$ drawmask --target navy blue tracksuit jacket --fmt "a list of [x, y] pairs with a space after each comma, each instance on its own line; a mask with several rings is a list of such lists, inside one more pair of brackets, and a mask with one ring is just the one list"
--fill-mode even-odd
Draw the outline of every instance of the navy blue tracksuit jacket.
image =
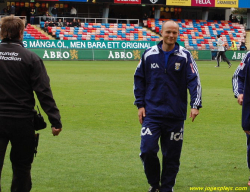
[[242, 60], [240, 64], [235, 71], [232, 79], [234, 96], [237, 98], [239, 95], [240, 94], [244, 94], [244, 97], [242, 107], [242, 128], [245, 130], [250, 131], [250, 86], [250, 51], [248, 52], [247, 52], [245, 56]]
[[191, 108], [201, 108], [201, 86], [196, 63], [188, 50], [176, 43], [174, 50], [167, 58], [163, 50], [161, 49], [162, 45], [162, 40], [160, 43], [146, 50], [143, 54], [139, 64], [138, 65], [134, 77], [134, 94], [136, 99], [134, 103], [138, 108], [145, 107], [147, 117], [161, 117], [182, 120], [186, 120], [187, 104], [187, 90], [188, 88], [191, 96], [190, 102]]
[[[233, 76], [232, 80], [234, 95], [237, 99], [240, 93], [244, 95], [243, 99], [242, 110], [242, 126], [243, 130], [248, 131], [250, 131], [250, 83], [250, 51], [246, 53], [246, 54], [243, 58], [240, 64], [237, 68]], [[247, 138], [247, 161], [248, 167], [250, 170], [250, 135], [246, 134]]]
[[245, 130], [250, 131], [250, 86], [250, 51], [246, 53], [246, 54], [243, 58], [240, 64], [237, 68], [233, 76], [232, 80], [234, 96], [237, 98], [239, 95], [240, 94], [244, 94], [244, 97], [242, 107], [242, 126], [243, 130]]

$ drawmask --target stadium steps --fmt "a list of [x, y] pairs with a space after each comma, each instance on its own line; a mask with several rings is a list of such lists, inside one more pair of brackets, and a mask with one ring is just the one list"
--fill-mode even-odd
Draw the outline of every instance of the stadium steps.
[[48, 37], [49, 37], [50, 40], [55, 40], [55, 38], [50, 35], [40, 28], [40, 25], [31, 25], [40, 32]]
[[142, 27], [145, 28], [153, 34], [153, 35], [161, 37], [160, 32], [155, 32], [157, 31], [150, 29], [152, 28]]

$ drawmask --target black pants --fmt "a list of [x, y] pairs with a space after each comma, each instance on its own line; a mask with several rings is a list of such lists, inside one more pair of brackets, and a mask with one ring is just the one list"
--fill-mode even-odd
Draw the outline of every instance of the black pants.
[[230, 64], [230, 63], [226, 56], [225, 55], [225, 51], [218, 51], [217, 58], [217, 66], [219, 66], [219, 60], [221, 55], [222, 59], [228, 63], [229, 66]]
[[[6, 150], [9, 140], [11, 143], [11, 147], [10, 158], [12, 165], [13, 175], [11, 188], [11, 192], [30, 192], [32, 184], [31, 181], [31, 165], [33, 161], [35, 144], [35, 136], [33, 125], [33, 118], [14, 118], [0, 117], [0, 180], [1, 178], [1, 174]], [[0, 192], [1, 190], [1, 183], [0, 185]]]

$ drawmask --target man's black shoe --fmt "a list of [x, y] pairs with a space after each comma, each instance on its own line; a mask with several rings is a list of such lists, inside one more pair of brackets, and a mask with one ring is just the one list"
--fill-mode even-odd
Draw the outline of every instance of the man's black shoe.
[[148, 191], [149, 192], [160, 192], [159, 187], [155, 187], [151, 186], [150, 187]]

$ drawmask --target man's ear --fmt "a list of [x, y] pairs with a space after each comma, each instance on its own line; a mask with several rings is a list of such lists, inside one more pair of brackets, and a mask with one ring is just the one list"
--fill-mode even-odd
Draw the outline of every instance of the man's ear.
[[20, 38], [19, 38], [22, 42], [23, 38], [23, 35], [24, 37], [23, 31], [20, 30], [19, 34]]

